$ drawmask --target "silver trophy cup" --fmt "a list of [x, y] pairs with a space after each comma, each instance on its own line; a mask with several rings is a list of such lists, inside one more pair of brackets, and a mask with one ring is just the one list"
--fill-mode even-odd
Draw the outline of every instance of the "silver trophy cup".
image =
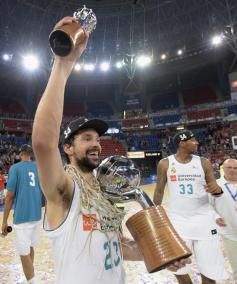
[[145, 209], [155, 205], [150, 199], [146, 193], [138, 188], [140, 181], [140, 172], [135, 166], [133, 162], [129, 159], [123, 156], [112, 156], [103, 160], [97, 170], [97, 177], [101, 187], [101, 189], [106, 197], [108, 199], [114, 203], [124, 202], [131, 201], [137, 201], [143, 207], [141, 208]]
[[85, 39], [85, 31], [90, 33], [96, 28], [97, 20], [96, 16], [92, 10], [84, 6], [83, 8], [79, 9], [75, 12], [74, 12], [73, 16], [77, 21], [63, 26], [59, 28], [55, 28], [51, 33], [49, 37], [49, 41], [51, 49], [52, 49], [53, 53], [61, 57], [66, 56], [74, 49], [75, 45], [81, 42]]
[[163, 207], [159, 206], [156, 207], [147, 194], [138, 188], [140, 181], [140, 173], [131, 160], [122, 156], [112, 156], [102, 161], [97, 170], [97, 177], [105, 197], [114, 203], [133, 201], [139, 202], [143, 209], [128, 219], [126, 225], [134, 239], [137, 243], [140, 250], [144, 257], [144, 261], [146, 265], [148, 272], [152, 273], [162, 269], [174, 261], [189, 257], [192, 253], [177, 233], [169, 220]]

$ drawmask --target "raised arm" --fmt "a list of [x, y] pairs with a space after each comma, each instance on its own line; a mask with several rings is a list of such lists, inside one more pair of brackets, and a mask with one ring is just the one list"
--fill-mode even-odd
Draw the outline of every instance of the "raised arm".
[[[85, 40], [77, 45], [69, 55], [65, 57], [55, 57], [53, 66], [47, 86], [38, 106], [34, 120], [32, 136], [32, 143], [38, 167], [41, 186], [48, 203], [52, 203], [60, 207], [63, 205], [62, 200], [66, 198], [71, 198], [73, 189], [73, 182], [67, 175], [64, 170], [58, 146], [60, 132], [60, 128], [63, 112], [65, 86], [68, 78], [76, 61], [83, 52], [87, 45], [88, 35], [86, 34]], [[76, 21], [71, 17], [66, 17], [57, 23], [57, 27]]]
[[154, 194], [153, 200], [156, 205], [161, 205], [163, 198], [165, 186], [167, 182], [167, 177], [168, 163], [168, 159], [164, 159], [160, 161], [157, 167], [157, 180], [155, 189]]
[[215, 195], [222, 194], [222, 192], [223, 192], [221, 188], [217, 183], [214, 174], [212, 166], [209, 160], [204, 157], [201, 157], [201, 161], [203, 169], [205, 174], [206, 184], [206, 190], [207, 192]]

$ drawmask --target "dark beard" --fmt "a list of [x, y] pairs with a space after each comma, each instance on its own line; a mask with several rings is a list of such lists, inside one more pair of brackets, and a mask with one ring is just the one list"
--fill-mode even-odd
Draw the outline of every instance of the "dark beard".
[[86, 173], [88, 172], [92, 172], [96, 167], [97, 169], [98, 165], [96, 165], [90, 161], [87, 157], [85, 157], [81, 159], [77, 159], [76, 161], [78, 166], [81, 170], [81, 171]]

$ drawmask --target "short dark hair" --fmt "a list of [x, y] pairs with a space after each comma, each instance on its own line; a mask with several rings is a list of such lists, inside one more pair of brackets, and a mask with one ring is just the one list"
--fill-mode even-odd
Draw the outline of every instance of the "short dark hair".
[[[62, 148], [65, 144], [71, 145], [69, 146], [73, 145], [75, 137], [77, 134], [77, 133], [74, 134], [69, 137], [71, 138], [68, 138], [66, 142], [62, 144]], [[65, 158], [67, 164], [70, 164], [70, 160], [68, 155], [63, 149], [63, 154]]]
[[27, 155], [32, 156], [33, 152], [33, 151], [32, 147], [28, 144], [23, 144], [20, 148], [19, 150], [19, 154], [23, 152], [24, 153], [29, 154]]

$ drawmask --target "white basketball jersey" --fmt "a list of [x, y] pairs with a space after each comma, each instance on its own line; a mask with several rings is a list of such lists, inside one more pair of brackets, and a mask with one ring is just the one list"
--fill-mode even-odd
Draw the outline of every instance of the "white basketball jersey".
[[80, 214], [80, 189], [76, 184], [72, 204], [67, 217], [61, 226], [54, 230], [50, 230], [46, 219], [44, 222], [44, 226], [47, 231], [47, 233], [52, 242], [53, 252], [55, 258], [56, 274], [56, 284], [107, 284], [122, 284], [126, 283], [124, 270], [122, 264], [122, 260], [119, 241], [117, 235], [112, 232], [106, 233], [111, 241], [109, 242], [107, 237], [103, 232], [91, 229], [98, 228], [104, 224], [100, 224], [98, 214], [93, 209], [87, 214]]
[[205, 190], [206, 183], [204, 170], [203, 170], [200, 157], [195, 155], [192, 156], [192, 160], [188, 163], [181, 163], [177, 161], [174, 155], [168, 156], [169, 165], [167, 173], [168, 199], [168, 209], [167, 207], [168, 214], [175, 228], [183, 238], [199, 240], [211, 239], [216, 233], [216, 226], [214, 220], [214, 216], [215, 212], [209, 203], [208, 195]]

